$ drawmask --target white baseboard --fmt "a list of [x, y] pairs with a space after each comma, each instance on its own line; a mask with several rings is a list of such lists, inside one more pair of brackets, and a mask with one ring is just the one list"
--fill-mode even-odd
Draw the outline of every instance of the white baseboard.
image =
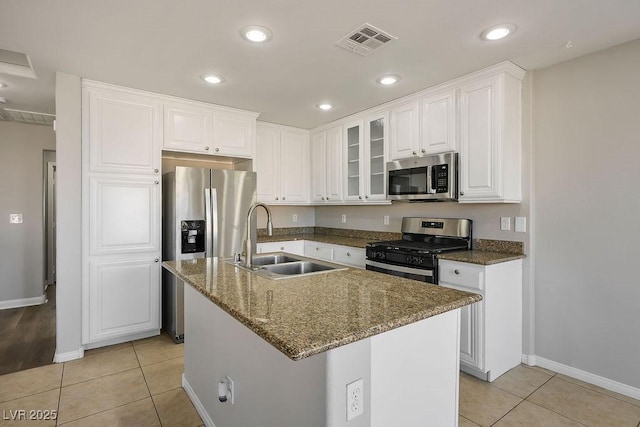
[[182, 379], [182, 386], [185, 391], [196, 409], [206, 427], [216, 427], [213, 421], [200, 401], [194, 391], [185, 377], [183, 372]]
[[0, 310], [7, 309], [23, 307], [42, 304], [46, 302], [46, 295], [41, 295], [43, 296], [36, 297], [17, 299], [4, 301], [0, 301]]
[[160, 329], [155, 329], [145, 332], [116, 337], [92, 342], [85, 342], [85, 348], [88, 350], [108, 346], [119, 344], [125, 342], [138, 340], [160, 335], [161, 332]]
[[74, 351], [62, 353], [58, 353], [56, 348], [56, 352], [54, 356], [53, 363], [61, 363], [82, 358], [84, 357], [84, 347], [80, 347], [79, 349]]
[[569, 366], [547, 359], [534, 355], [522, 355], [522, 362], [530, 366], [538, 366], [585, 382], [636, 399], [640, 399], [640, 388], [638, 388], [622, 383], [600, 376]]

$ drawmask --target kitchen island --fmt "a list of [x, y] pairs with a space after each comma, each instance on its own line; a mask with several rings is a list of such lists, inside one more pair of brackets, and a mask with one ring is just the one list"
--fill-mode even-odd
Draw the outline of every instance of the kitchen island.
[[[270, 280], [214, 258], [163, 263], [166, 268], [191, 286], [185, 286], [185, 367], [183, 385], [207, 425], [228, 426], [320, 426], [457, 425], [457, 410], [459, 353], [459, 308], [480, 300], [479, 295], [430, 285], [358, 269], [353, 269], [278, 280]], [[363, 414], [347, 421], [347, 385], [361, 378], [363, 386], [357, 404], [363, 408]], [[227, 377], [234, 381], [233, 403], [218, 401], [218, 381]]]

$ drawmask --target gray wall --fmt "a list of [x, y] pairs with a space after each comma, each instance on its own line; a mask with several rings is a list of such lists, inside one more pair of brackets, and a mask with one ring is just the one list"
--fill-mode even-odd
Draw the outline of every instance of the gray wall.
[[534, 74], [535, 172], [535, 219], [536, 352], [538, 356], [636, 387], [640, 387], [640, 371], [637, 366], [640, 349], [640, 290], [638, 274], [634, 269], [638, 262], [640, 229], [640, 105], [640, 40], [638, 40], [544, 69]]
[[[0, 303], [13, 300], [42, 297], [44, 288], [44, 273], [43, 186], [43, 150], [55, 150], [55, 136], [52, 127], [11, 122], [0, 121]], [[9, 216], [12, 213], [23, 213], [23, 224], [9, 224]]]
[[57, 168], [57, 272], [56, 301], [57, 343], [55, 359], [58, 362], [82, 356], [81, 331], [82, 322], [81, 309], [81, 193], [81, 77], [57, 72], [56, 77], [56, 118]]

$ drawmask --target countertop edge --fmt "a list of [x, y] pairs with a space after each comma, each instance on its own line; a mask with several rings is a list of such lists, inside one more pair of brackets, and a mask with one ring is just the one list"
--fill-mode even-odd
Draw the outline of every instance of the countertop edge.
[[481, 295], [469, 292], [456, 291], [467, 295], [456, 301], [400, 318], [386, 324], [378, 325], [333, 341], [313, 347], [302, 349], [296, 349], [268, 334], [259, 324], [245, 317], [219, 299], [209, 294], [199, 286], [191, 281], [191, 279], [174, 268], [165, 261], [161, 265], [196, 290], [224, 311], [292, 360], [297, 361], [336, 348], [419, 321], [478, 302], [484, 299]]

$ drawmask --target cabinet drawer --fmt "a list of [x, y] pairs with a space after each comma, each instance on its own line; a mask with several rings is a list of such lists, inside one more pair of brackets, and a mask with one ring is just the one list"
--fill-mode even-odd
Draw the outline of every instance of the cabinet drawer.
[[258, 253], [277, 252], [285, 252], [293, 254], [304, 255], [304, 243], [302, 240], [296, 241], [268, 242], [258, 243], [256, 248]]
[[323, 260], [332, 261], [334, 251], [332, 246], [316, 242], [311, 241], [307, 241], [305, 244], [305, 251], [304, 255], [309, 257]]
[[340, 263], [360, 268], [365, 268], [365, 250], [360, 248], [349, 247], [339, 246], [334, 246], [334, 261]]
[[482, 290], [484, 289], [484, 267], [463, 263], [448, 261], [439, 261], [439, 282], [475, 289]]

